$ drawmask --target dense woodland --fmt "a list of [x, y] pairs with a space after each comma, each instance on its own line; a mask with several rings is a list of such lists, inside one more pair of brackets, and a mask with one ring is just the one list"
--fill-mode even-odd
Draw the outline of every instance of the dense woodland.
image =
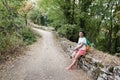
[[46, 16], [47, 18], [46, 22], [48, 26], [49, 25], [55, 27], [56, 31], [62, 36], [64, 36], [72, 41], [73, 41], [77, 42], [78, 38], [78, 33], [80, 29], [84, 29], [86, 32], [86, 36], [89, 41], [94, 45], [94, 47], [100, 50], [111, 53], [111, 54], [120, 53], [120, 0], [38, 0], [37, 6], [34, 10], [34, 14], [33, 12], [31, 15], [35, 14], [39, 14], [33, 17], [32, 16], [32, 20], [37, 23], [38, 23], [42, 22], [36, 19], [37, 18], [41, 17], [39, 16]]

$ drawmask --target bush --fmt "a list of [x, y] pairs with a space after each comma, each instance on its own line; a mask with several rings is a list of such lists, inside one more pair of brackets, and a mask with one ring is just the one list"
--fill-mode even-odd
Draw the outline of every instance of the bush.
[[17, 48], [18, 49], [20, 46], [21, 44], [22, 46], [22, 40], [19, 39], [16, 35], [16, 33], [15, 33], [11, 35], [7, 33], [6, 34], [4, 33], [0, 33], [0, 54], [1, 52], [0, 57], [2, 55], [9, 54], [13, 54]]
[[80, 28], [75, 25], [66, 24], [62, 26], [57, 30], [57, 31], [59, 35], [63, 36], [72, 41], [76, 41], [74, 42], [78, 41], [78, 37], [80, 37], [78, 35], [79, 29]]
[[31, 44], [36, 41], [36, 35], [29, 27], [25, 27], [25, 28], [21, 30], [22, 37], [24, 42], [27, 44]]
[[8, 56], [15, 53], [18, 51], [20, 51], [18, 50], [22, 48], [20, 47], [26, 46], [24, 45], [28, 44], [26, 45], [31, 44], [36, 41], [36, 35], [30, 28], [26, 27], [25, 28], [21, 28], [19, 32], [14, 32], [11, 34], [7, 32], [0, 32], [0, 61], [7, 59], [7, 58], [11, 56]]

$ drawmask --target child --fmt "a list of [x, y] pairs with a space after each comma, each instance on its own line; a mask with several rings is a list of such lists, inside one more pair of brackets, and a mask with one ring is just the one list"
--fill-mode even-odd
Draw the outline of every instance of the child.
[[79, 34], [79, 38], [77, 46], [75, 48], [73, 53], [71, 57], [73, 58], [73, 60], [71, 64], [72, 65], [70, 65], [65, 69], [69, 70], [73, 68], [72, 67], [76, 64], [76, 62], [80, 56], [85, 54], [86, 52], [86, 43], [85, 32], [84, 31], [80, 31]]

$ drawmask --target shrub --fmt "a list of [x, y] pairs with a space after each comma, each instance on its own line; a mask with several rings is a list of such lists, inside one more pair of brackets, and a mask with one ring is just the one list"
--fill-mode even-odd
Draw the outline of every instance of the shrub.
[[21, 30], [22, 37], [24, 42], [27, 44], [31, 44], [36, 41], [36, 35], [33, 30], [32, 31], [29, 27], [25, 27], [25, 28]]
[[19, 39], [16, 35], [16, 33], [14, 33], [11, 35], [7, 33], [6, 34], [4, 33], [0, 33], [0, 54], [1, 52], [0, 57], [2, 55], [9, 54], [13, 54], [17, 48], [18, 49], [20, 46], [21, 44], [22, 46], [22, 40]]
[[20, 51], [18, 50], [22, 48], [20, 47], [26, 46], [24, 45], [28, 44], [26, 45], [31, 44], [36, 41], [36, 35], [30, 28], [26, 27], [25, 28], [21, 28], [18, 32], [14, 32], [11, 34], [7, 32], [0, 32], [0, 61], [7, 59], [7, 58], [11, 56], [8, 56], [15, 53], [18, 51]]

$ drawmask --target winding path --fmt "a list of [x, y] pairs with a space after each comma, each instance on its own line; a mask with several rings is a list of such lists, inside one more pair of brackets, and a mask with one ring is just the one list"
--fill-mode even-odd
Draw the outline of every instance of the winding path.
[[65, 70], [65, 67], [69, 65], [71, 62], [71, 61], [67, 55], [65, 53], [57, 42], [55, 38], [52, 33], [53, 32], [50, 32], [34, 28], [42, 37], [35, 43], [34, 44], [29, 46], [29, 50], [25, 51], [26, 54], [22, 56], [16, 60], [10, 65], [8, 67], [4, 72], [0, 72], [0, 80], [92, 80], [88, 74], [86, 74], [83, 70], [79, 69], [70, 70], [70, 71]]

